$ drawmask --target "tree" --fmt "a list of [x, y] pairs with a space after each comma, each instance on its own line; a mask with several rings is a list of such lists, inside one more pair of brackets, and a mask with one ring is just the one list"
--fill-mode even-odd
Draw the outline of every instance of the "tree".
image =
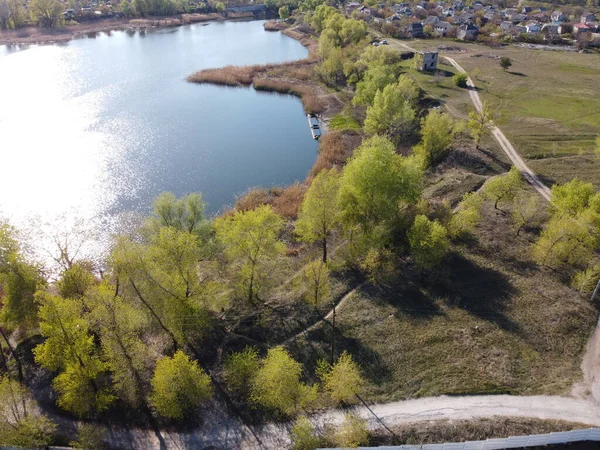
[[513, 203], [513, 208], [512, 215], [513, 225], [516, 231], [518, 237], [524, 227], [533, 225], [540, 219], [541, 211], [540, 198], [538, 195], [531, 196], [526, 200], [522, 198], [516, 197]]
[[338, 14], [337, 10], [334, 8], [325, 4], [317, 6], [312, 16], [312, 20], [311, 25], [318, 33], [322, 32], [328, 19], [332, 17], [333, 15]]
[[81, 423], [77, 425], [77, 440], [69, 443], [69, 446], [78, 449], [86, 449], [101, 450], [108, 447], [106, 442], [108, 435], [108, 430], [102, 425], [90, 423]]
[[224, 363], [225, 377], [228, 385], [233, 391], [245, 394], [249, 393], [254, 377], [260, 366], [257, 348], [247, 347], [242, 352], [235, 352], [227, 356]]
[[501, 57], [499, 63], [503, 70], [505, 71], [510, 67], [512, 66], [512, 62], [511, 58], [507, 57]]
[[415, 126], [416, 113], [411, 104], [397, 84], [391, 84], [386, 86], [381, 90], [376, 92], [372, 105], [368, 107], [365, 122], [365, 132], [372, 134], [383, 134], [397, 137], [401, 140], [405, 140]]
[[331, 295], [329, 283], [329, 271], [325, 262], [318, 260], [314, 260], [305, 266], [304, 270], [303, 279], [306, 289], [305, 300], [316, 308], [322, 303], [328, 300]]
[[455, 122], [450, 116], [437, 110], [432, 110], [426, 117], [421, 120], [421, 128], [422, 140], [420, 144], [413, 149], [416, 155], [420, 157], [427, 166], [433, 166], [442, 160], [447, 154], [454, 141], [454, 139], [457, 129]]
[[149, 220], [149, 224], [155, 233], [162, 227], [172, 227], [178, 230], [196, 234], [203, 237], [209, 232], [210, 228], [209, 224], [205, 216], [205, 211], [206, 205], [200, 193], [193, 193], [178, 199], [171, 192], [164, 192], [157, 197], [154, 201], [154, 211], [153, 215]]
[[196, 407], [201, 403], [209, 399], [212, 395], [212, 389], [209, 376], [198, 366], [197, 362], [192, 360], [179, 349], [172, 357], [165, 356], [157, 361], [152, 383], [152, 391], [150, 398], [160, 416], [175, 419], [182, 419], [185, 413]]
[[53, 381], [53, 386], [59, 394], [58, 406], [81, 416], [87, 415], [94, 411], [99, 412], [107, 409], [115, 399], [108, 387], [101, 385], [100, 376], [109, 368], [101, 359], [94, 342], [94, 338], [90, 332], [88, 321], [83, 318], [84, 305], [80, 300], [66, 299], [40, 291], [35, 297], [40, 304], [39, 314], [41, 331], [46, 340], [33, 349], [35, 361], [46, 369], [60, 372]]
[[468, 83], [468, 78], [467, 74], [458, 72], [453, 76], [452, 80], [454, 84], [458, 87], [464, 88], [467, 87]]
[[366, 420], [355, 414], [347, 413], [344, 418], [344, 420], [338, 429], [334, 437], [336, 445], [343, 448], [356, 448], [368, 444], [369, 438], [369, 433]]
[[513, 200], [522, 184], [522, 179], [521, 174], [517, 168], [513, 166], [508, 173], [491, 178], [485, 184], [483, 190], [483, 194], [489, 199], [494, 201], [494, 208], [499, 210], [498, 205], [502, 200]]
[[476, 192], [471, 192], [465, 194], [457, 207], [448, 224], [448, 232], [450, 237], [455, 238], [459, 238], [473, 231], [475, 227], [482, 219], [481, 211], [481, 207], [483, 203], [483, 199], [481, 195]]
[[372, 105], [376, 94], [379, 90], [383, 90], [386, 86], [395, 82], [397, 75], [397, 68], [393, 66], [376, 64], [369, 67], [365, 73], [362, 81], [358, 82], [356, 86], [356, 93], [352, 103], [369, 107], [368, 106]]
[[293, 359], [286, 350], [279, 346], [269, 350], [253, 380], [251, 399], [257, 403], [286, 415], [292, 414], [302, 407], [306, 406], [316, 398], [316, 388], [305, 385], [300, 380], [302, 365]]
[[570, 216], [575, 216], [581, 213], [587, 208], [593, 205], [593, 198], [597, 195], [592, 183], [588, 183], [575, 178], [562, 185], [555, 184], [551, 189], [552, 207], [555, 213], [560, 214], [566, 214]]
[[21, 0], [7, 0], [6, 4], [9, 12], [11, 25], [13, 29], [19, 28], [23, 25], [26, 19], [26, 13], [25, 9]]
[[222, 2], [217, 2], [215, 5], [215, 10], [219, 13], [221, 13], [225, 11], [225, 4]]
[[95, 279], [88, 268], [84, 264], [79, 262], [74, 264], [69, 268], [63, 271], [57, 283], [60, 296], [64, 298], [81, 298], [86, 292], [90, 288], [94, 285]]
[[593, 292], [597, 284], [600, 277], [600, 266], [596, 265], [576, 273], [572, 279], [571, 286], [578, 291], [583, 294], [589, 294]]
[[32, 20], [45, 28], [53, 28], [61, 24], [62, 20], [63, 5], [57, 0], [32, 0], [29, 4], [29, 9]]
[[477, 150], [478, 148], [481, 141], [489, 132], [493, 126], [493, 120], [494, 114], [488, 102], [484, 100], [481, 110], [473, 109], [469, 114], [468, 127], [475, 142]]
[[364, 380], [362, 377], [358, 366], [354, 361], [350, 354], [344, 351], [332, 367], [323, 361], [320, 362], [318, 374], [322, 381], [324, 389], [336, 403], [351, 403], [356, 399], [356, 395], [360, 392], [364, 385]]
[[417, 215], [413, 224], [407, 234], [412, 253], [418, 266], [424, 269], [430, 269], [439, 264], [446, 254], [449, 247], [449, 243], [446, 230], [438, 221], [430, 221], [425, 215]]
[[286, 5], [282, 6], [278, 9], [279, 16], [282, 20], [286, 20], [290, 15], [289, 7]]
[[291, 430], [290, 435], [292, 443], [292, 450], [314, 450], [320, 446], [320, 439], [316, 434], [314, 426], [306, 416], [300, 416], [295, 422]]
[[40, 413], [37, 403], [29, 391], [21, 384], [6, 377], [0, 377], [0, 442], [4, 445], [31, 448], [39, 448], [51, 445], [56, 427], [54, 423], [44, 415]]
[[322, 246], [322, 260], [326, 263], [328, 258], [327, 247], [328, 239], [336, 228], [338, 228], [340, 221], [340, 209], [337, 199], [341, 178], [341, 174], [335, 169], [323, 169], [319, 173], [313, 180], [305, 195], [299, 211], [298, 219], [296, 223], [296, 232], [302, 241], [310, 243], [320, 241]]
[[366, 140], [356, 150], [344, 169], [338, 196], [342, 213], [343, 221], [349, 226], [358, 226], [368, 233], [378, 224], [391, 224], [398, 218], [400, 202], [413, 204], [420, 198], [421, 190], [422, 170], [418, 161], [411, 157], [406, 158], [396, 154], [394, 146], [390, 140], [380, 136], [375, 136]]
[[344, 45], [357, 44], [368, 35], [368, 27], [365, 21], [361, 20], [349, 19], [345, 19], [342, 24], [341, 29], [339, 33]]
[[242, 283], [247, 292], [247, 298], [250, 303], [258, 296], [257, 282], [264, 276], [258, 271], [263, 263], [280, 255], [285, 251], [285, 245], [278, 239], [278, 235], [283, 225], [283, 219], [274, 212], [270, 206], [264, 205], [253, 210], [240, 212], [227, 216], [219, 218], [215, 221], [215, 227], [218, 240], [225, 246], [225, 250], [230, 259], [237, 259], [242, 261]]

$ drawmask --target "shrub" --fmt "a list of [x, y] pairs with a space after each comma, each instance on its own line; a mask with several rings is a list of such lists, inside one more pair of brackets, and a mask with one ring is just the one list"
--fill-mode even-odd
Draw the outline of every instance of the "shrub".
[[453, 82], [456, 86], [464, 88], [467, 87], [467, 82], [468, 78], [467, 74], [463, 73], [457, 73], [452, 77]]

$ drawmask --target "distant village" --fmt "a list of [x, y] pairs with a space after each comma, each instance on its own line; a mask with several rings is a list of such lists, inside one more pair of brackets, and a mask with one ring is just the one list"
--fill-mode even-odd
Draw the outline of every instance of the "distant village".
[[369, 21], [387, 35], [402, 38], [446, 37], [495, 43], [517, 41], [537, 43], [575, 43], [582, 47], [591, 46], [600, 46], [600, 25], [595, 13], [586, 11], [579, 7], [571, 7], [551, 10], [543, 6], [508, 7], [504, 8], [486, 1], [476, 1], [468, 5], [460, 0], [452, 2], [428, 2], [424, 0], [415, 4], [405, 3], [398, 3], [391, 5], [383, 3], [371, 8], [357, 2], [350, 2], [345, 5], [346, 15]]

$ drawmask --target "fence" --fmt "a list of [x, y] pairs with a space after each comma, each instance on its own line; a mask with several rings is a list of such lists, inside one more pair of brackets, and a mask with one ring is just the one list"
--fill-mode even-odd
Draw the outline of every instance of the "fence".
[[[495, 450], [517, 448], [523, 448], [556, 444], [563, 444], [586, 441], [600, 441], [600, 428], [588, 428], [590, 429], [575, 430], [564, 432], [554, 432], [545, 434], [522, 436], [514, 436], [506, 438], [490, 439], [479, 441], [470, 441], [459, 443], [390, 446], [372, 447], [359, 447], [358, 450], [457, 450]], [[332, 450], [342, 450], [340, 449], [329, 449]]]

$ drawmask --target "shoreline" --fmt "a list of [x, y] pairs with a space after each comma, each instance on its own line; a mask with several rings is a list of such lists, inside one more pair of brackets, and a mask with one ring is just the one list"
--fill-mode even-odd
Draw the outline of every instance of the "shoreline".
[[152, 18], [116, 19], [101, 19], [97, 21], [79, 24], [56, 29], [48, 29], [32, 26], [14, 30], [6, 30], [0, 31], [0, 45], [10, 46], [63, 43], [83, 37], [87, 34], [127, 30], [134, 30], [134, 31], [178, 26], [201, 23], [251, 18], [253, 13], [232, 13], [227, 16], [217, 13], [202, 14], [194, 13], [173, 16]]

